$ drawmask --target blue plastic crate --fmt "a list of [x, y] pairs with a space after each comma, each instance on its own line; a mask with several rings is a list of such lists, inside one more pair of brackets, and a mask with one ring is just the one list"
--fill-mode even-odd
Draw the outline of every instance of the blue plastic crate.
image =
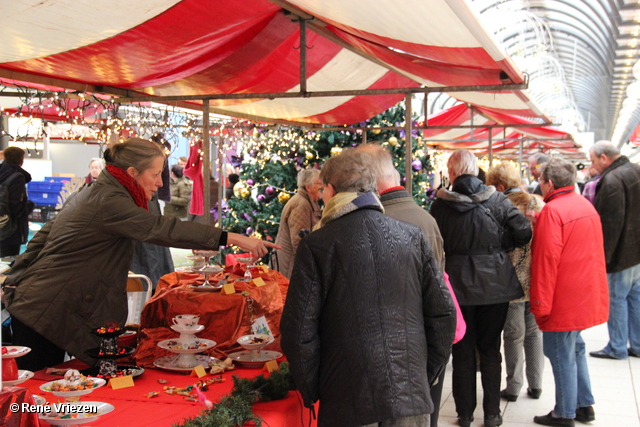
[[54, 191], [50, 192], [46, 191], [34, 191], [28, 190], [28, 199], [33, 201], [36, 206], [46, 206], [55, 207], [58, 202], [59, 191]]
[[60, 192], [64, 185], [64, 182], [55, 182], [37, 181], [33, 181], [27, 184], [27, 191], [46, 192]]
[[71, 180], [71, 178], [69, 177], [45, 177], [45, 181], [52, 182], [67, 182]]

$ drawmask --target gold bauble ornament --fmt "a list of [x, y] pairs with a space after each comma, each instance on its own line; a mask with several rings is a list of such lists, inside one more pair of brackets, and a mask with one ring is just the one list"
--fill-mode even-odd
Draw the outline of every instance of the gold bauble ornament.
[[242, 189], [246, 189], [245, 187], [245, 183], [241, 181], [240, 181], [234, 185], [233, 189], [233, 193], [235, 197], [239, 198], [244, 197], [241, 195], [241, 191]]
[[341, 147], [332, 147], [330, 151], [330, 156], [333, 157], [340, 154], [343, 150], [343, 148]]
[[251, 194], [250, 190], [248, 188], [244, 187], [240, 189], [240, 194], [242, 198], [246, 198], [250, 196]]
[[398, 139], [395, 137], [393, 136], [388, 139], [388, 142], [390, 145], [395, 147], [398, 143]]
[[308, 160], [312, 160], [314, 157], [314, 153], [310, 151], [307, 151], [305, 154], [306, 159]]
[[[371, 132], [375, 135], [377, 135], [381, 133], [381, 129], [372, 129]], [[380, 126], [378, 125], [374, 125], [373, 128], [380, 128]]]
[[290, 198], [291, 197], [290, 194], [283, 192], [282, 192], [278, 194], [278, 200], [281, 204], [285, 204]]

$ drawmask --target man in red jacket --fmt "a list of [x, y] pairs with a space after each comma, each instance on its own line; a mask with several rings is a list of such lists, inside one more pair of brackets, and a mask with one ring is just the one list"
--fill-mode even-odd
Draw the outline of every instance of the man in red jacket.
[[575, 168], [569, 161], [553, 157], [542, 169], [540, 184], [546, 205], [538, 215], [532, 248], [531, 289], [531, 310], [543, 334], [543, 349], [552, 366], [556, 387], [556, 406], [548, 415], [534, 417], [534, 423], [552, 426], [574, 426], [574, 418], [582, 423], [592, 421], [596, 418], [592, 407], [594, 403], [585, 353], [585, 345], [580, 331], [608, 321], [609, 302], [602, 229], [598, 213], [588, 200], [574, 192]]

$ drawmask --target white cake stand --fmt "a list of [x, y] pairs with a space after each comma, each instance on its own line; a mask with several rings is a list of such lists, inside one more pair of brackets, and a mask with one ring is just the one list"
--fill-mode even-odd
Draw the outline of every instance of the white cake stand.
[[[185, 370], [192, 369], [199, 365], [203, 364], [203, 356], [195, 356], [217, 345], [215, 341], [206, 339], [196, 338], [195, 334], [203, 330], [205, 325], [200, 325], [196, 328], [184, 328], [177, 325], [172, 325], [171, 329], [181, 334], [178, 339], [171, 339], [160, 341], [157, 345], [161, 348], [177, 354], [177, 357], [166, 356], [157, 360], [154, 364], [159, 367], [166, 369]], [[210, 360], [209, 356], [205, 356]]]

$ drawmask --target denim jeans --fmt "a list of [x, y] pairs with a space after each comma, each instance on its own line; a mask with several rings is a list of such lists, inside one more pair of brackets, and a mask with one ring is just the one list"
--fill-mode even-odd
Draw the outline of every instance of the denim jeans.
[[619, 272], [607, 274], [608, 278], [610, 298], [610, 312], [608, 322], [609, 342], [604, 349], [606, 353], [620, 359], [627, 358], [627, 342], [629, 342], [629, 348], [636, 354], [640, 354], [640, 264]]
[[575, 412], [576, 408], [591, 406], [595, 403], [591, 390], [589, 374], [585, 354], [585, 344], [580, 331], [554, 332], [543, 331], [543, 347], [545, 356], [549, 358], [554, 376], [556, 392], [556, 404], [553, 411], [556, 416], [564, 418], [575, 418]]

